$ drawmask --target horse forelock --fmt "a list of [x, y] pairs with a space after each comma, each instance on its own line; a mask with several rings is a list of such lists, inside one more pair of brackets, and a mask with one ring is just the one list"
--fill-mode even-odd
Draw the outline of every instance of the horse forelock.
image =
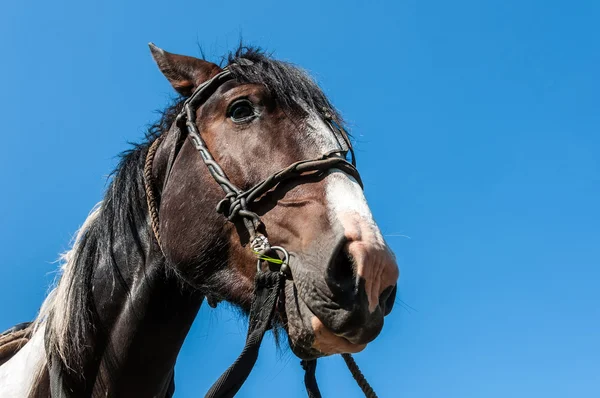
[[[341, 116], [318, 85], [306, 70], [289, 62], [277, 60], [259, 48], [240, 44], [237, 50], [229, 54], [227, 59], [229, 68], [236, 79], [241, 82], [261, 85], [266, 88], [284, 110], [292, 113], [300, 113], [304, 117], [306, 108], [321, 114], [326, 112], [342, 126], [343, 121]], [[245, 60], [251, 61], [251, 63], [243, 62]]]

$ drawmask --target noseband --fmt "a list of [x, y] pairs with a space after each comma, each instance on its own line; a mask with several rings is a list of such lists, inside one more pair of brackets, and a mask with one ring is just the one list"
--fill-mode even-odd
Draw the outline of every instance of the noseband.
[[[301, 178], [334, 169], [338, 169], [352, 176], [363, 187], [361, 179], [356, 167], [354, 152], [346, 132], [332, 117], [328, 109], [324, 109], [321, 116], [332, 132], [340, 147], [325, 154], [320, 158], [298, 161], [273, 174], [247, 190], [240, 189], [232, 182], [212, 156], [200, 134], [195, 123], [196, 111], [224, 83], [235, 78], [227, 66], [219, 73], [198, 87], [185, 102], [175, 121], [177, 141], [182, 134], [188, 136], [197, 150], [213, 178], [221, 187], [226, 196], [216, 205], [216, 211], [234, 223], [241, 219], [249, 235], [250, 248], [257, 257], [257, 270], [254, 293], [249, 319], [249, 328], [245, 347], [239, 357], [209, 390], [205, 398], [233, 397], [247, 378], [257, 359], [259, 348], [265, 333], [271, 326], [277, 302], [284, 287], [285, 279], [292, 279], [293, 275], [289, 266], [289, 254], [286, 249], [280, 246], [271, 246], [264, 233], [266, 229], [259, 216], [251, 210], [251, 206], [266, 193], [277, 188], [280, 183], [292, 179]], [[148, 149], [144, 170], [145, 187], [152, 228], [159, 246], [162, 250], [159, 227], [158, 207], [152, 168], [154, 157], [164, 135], [160, 135]], [[316, 360], [302, 360], [302, 365], [306, 372], [305, 383], [309, 397], [321, 397], [315, 378]], [[350, 354], [342, 354], [350, 371], [367, 397], [377, 397], [358, 368]], [[171, 154], [164, 181], [168, 179], [175, 153]], [[252, 64], [249, 60], [241, 59], [236, 63], [240, 66]], [[263, 270], [263, 261], [270, 263], [268, 269]], [[343, 158], [350, 152], [352, 163]]]

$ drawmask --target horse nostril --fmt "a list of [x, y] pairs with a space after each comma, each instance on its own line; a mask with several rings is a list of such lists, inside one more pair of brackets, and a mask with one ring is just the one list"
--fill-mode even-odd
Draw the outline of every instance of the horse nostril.
[[343, 244], [338, 251], [330, 263], [327, 272], [327, 283], [333, 294], [336, 301], [343, 306], [345, 302], [349, 304], [354, 296], [356, 285], [356, 280], [355, 261], [347, 249], [347, 245]]
[[397, 286], [396, 285], [388, 287], [384, 290], [380, 296], [379, 303], [384, 315], [388, 315], [391, 312], [394, 305], [397, 290]]

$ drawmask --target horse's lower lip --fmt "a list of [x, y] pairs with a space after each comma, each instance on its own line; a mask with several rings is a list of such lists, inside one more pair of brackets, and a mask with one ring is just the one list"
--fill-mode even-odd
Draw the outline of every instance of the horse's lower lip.
[[356, 353], [360, 352], [366, 348], [367, 344], [359, 344], [353, 343], [350, 341], [345, 337], [344, 336], [333, 333], [333, 335], [340, 339], [344, 339], [343, 340], [347, 349], [342, 352], [335, 352], [338, 353]]
[[335, 333], [325, 326], [321, 320], [318, 317], [314, 316], [311, 322], [315, 338], [311, 347], [326, 355], [329, 355], [341, 353], [354, 353], [362, 351], [368, 344], [355, 344], [342, 335]]

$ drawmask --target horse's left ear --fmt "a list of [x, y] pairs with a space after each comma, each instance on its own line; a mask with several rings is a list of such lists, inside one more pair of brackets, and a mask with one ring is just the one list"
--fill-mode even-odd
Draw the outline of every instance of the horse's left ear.
[[156, 46], [152, 43], [149, 43], [150, 50], [154, 60], [163, 74], [169, 81], [175, 90], [184, 96], [189, 96], [201, 84], [220, 72], [222, 70], [217, 65], [197, 58], [170, 53]]

